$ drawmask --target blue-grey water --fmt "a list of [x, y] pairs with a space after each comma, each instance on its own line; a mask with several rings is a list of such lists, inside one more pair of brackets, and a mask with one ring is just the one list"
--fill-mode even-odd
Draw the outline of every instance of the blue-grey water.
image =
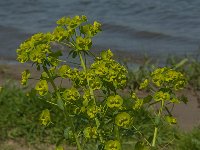
[[55, 21], [64, 16], [87, 15], [90, 21], [99, 20], [103, 25], [103, 32], [95, 38], [94, 45], [98, 48], [106, 49], [109, 48], [127, 53], [131, 55], [147, 53], [149, 55], [155, 56], [161, 59], [169, 54], [183, 55], [188, 54], [195, 55], [199, 52], [200, 40], [200, 0], [17, 0], [0, 0], [0, 58], [15, 58], [16, 56], [15, 51], [21, 42], [33, 34], [39, 32], [44, 32], [51, 31], [56, 26]]

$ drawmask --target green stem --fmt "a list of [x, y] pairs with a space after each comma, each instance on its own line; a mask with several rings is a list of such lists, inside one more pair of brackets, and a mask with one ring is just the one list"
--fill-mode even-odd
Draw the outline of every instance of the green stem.
[[[88, 78], [87, 77], [87, 82], [90, 92], [91, 97], [93, 100], [94, 105], [96, 106], [96, 102], [93, 89], [91, 88], [90, 87]], [[86, 73], [87, 71], [86, 65], [80, 52], [79, 51], [80, 62], [81, 60], [81, 65], [83, 68]], [[100, 128], [98, 131], [100, 131], [98, 133], [100, 137], [100, 141], [103, 143], [104, 142], [103, 137], [101, 133], [101, 132]], [[95, 118], [95, 122], [98, 129], [99, 127], [98, 122], [98, 118], [96, 117]]]
[[[154, 129], [154, 133], [152, 143], [152, 147], [155, 147], [156, 143], [156, 141], [158, 133], [158, 126], [157, 123]], [[164, 100], [162, 100], [161, 103], [161, 109], [160, 107], [157, 117], [158, 115], [159, 122], [160, 120], [163, 109], [164, 105]]]
[[[82, 56], [80, 52], [79, 51], [80, 62], [81, 60], [81, 65], [83, 68], [86, 73], [87, 71], [86, 64], [85, 64]], [[94, 91], [90, 88], [88, 79], [87, 78], [88, 88], [89, 86], [90, 93], [95, 105], [96, 105], [96, 103], [94, 95]]]
[[86, 66], [83, 60], [81, 53], [79, 51], [80, 62], [81, 60], [81, 65], [83, 68], [85, 72], [86, 70]]
[[158, 131], [158, 127], [155, 127], [154, 132], [153, 140], [152, 143], [152, 147], [155, 147], [156, 140]]
[[[76, 143], [78, 150], [82, 150], [82, 148], [79, 141], [78, 136], [76, 132], [76, 131], [73, 120], [70, 116], [69, 118], [69, 121], [73, 130], [74, 135]], [[66, 119], [67, 117], [67, 116], [65, 112], [65, 110], [63, 111], [64, 113]], [[68, 114], [70, 114], [69, 110], [68, 109]]]
[[132, 127], [142, 136], [149, 146], [151, 146], [151, 142], [150, 144], [149, 142], [139, 130], [134, 126]]
[[59, 99], [61, 99], [60, 93], [57, 91], [57, 88], [55, 84], [49, 71], [46, 66], [43, 66], [44, 71], [46, 72], [49, 78], [49, 80], [54, 90], [55, 91], [58, 98]]
[[115, 127], [115, 135], [120, 144], [120, 150], [122, 150], [122, 146], [120, 137], [119, 128], [116, 124]]
[[[56, 93], [56, 95], [59, 100], [62, 100], [60, 93], [59, 93], [55, 84], [53, 80], [51, 75], [46, 66], [43, 66], [44, 71], [46, 72], [49, 78], [49, 80], [53, 88]], [[78, 150], [82, 150], [81, 146], [79, 142], [78, 137], [75, 131], [75, 128], [72, 120], [71, 119], [70, 117], [71, 126], [73, 127], [73, 130], [76, 142]], [[65, 112], [65, 108], [63, 111], [65, 118], [66, 120], [67, 118], [67, 116]]]
[[77, 146], [78, 150], [82, 150], [82, 148], [79, 142], [79, 140], [76, 132], [74, 132], [74, 134]]

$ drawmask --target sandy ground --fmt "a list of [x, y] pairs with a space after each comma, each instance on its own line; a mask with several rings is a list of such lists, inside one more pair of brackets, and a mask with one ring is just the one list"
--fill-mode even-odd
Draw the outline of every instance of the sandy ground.
[[[180, 128], [186, 130], [190, 130], [194, 127], [200, 125], [200, 110], [199, 103], [197, 99], [198, 98], [196, 94], [191, 90], [187, 89], [189, 90], [185, 90], [182, 92], [187, 98], [188, 96], [188, 101], [187, 105], [182, 103], [175, 106], [173, 110], [173, 113], [176, 118], [177, 118], [178, 122], [178, 126], [180, 126]], [[200, 96], [200, 92], [197, 92], [198, 96]]]

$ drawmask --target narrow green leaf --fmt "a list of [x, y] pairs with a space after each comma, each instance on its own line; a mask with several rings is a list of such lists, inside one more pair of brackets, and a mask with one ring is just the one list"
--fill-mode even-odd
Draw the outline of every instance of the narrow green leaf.
[[67, 127], [64, 131], [64, 135], [65, 139], [70, 140], [68, 139], [73, 139], [74, 137], [73, 131], [72, 131], [70, 127]]
[[60, 99], [58, 99], [57, 102], [58, 107], [62, 110], [64, 110], [64, 104], [62, 100]]

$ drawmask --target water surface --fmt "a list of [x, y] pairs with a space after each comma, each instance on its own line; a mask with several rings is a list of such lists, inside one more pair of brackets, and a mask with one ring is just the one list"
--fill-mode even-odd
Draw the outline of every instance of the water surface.
[[63, 16], [87, 15], [90, 21], [99, 20], [103, 25], [103, 31], [95, 40], [95, 46], [104, 49], [110, 48], [114, 50], [118, 50], [131, 55], [147, 53], [149, 55], [162, 57], [171, 54], [182, 55], [186, 54], [197, 55], [200, 43], [200, 0], [169, 0], [165, 1], [161, 0], [112, 0], [100, 0], [98, 1], [90, 0], [22, 0], [18, 1], [14, 0], [0, 0], [0, 57], [12, 58], [16, 57], [15, 51], [19, 44], [28, 37], [35, 33], [51, 31], [56, 26], [54, 22]]

